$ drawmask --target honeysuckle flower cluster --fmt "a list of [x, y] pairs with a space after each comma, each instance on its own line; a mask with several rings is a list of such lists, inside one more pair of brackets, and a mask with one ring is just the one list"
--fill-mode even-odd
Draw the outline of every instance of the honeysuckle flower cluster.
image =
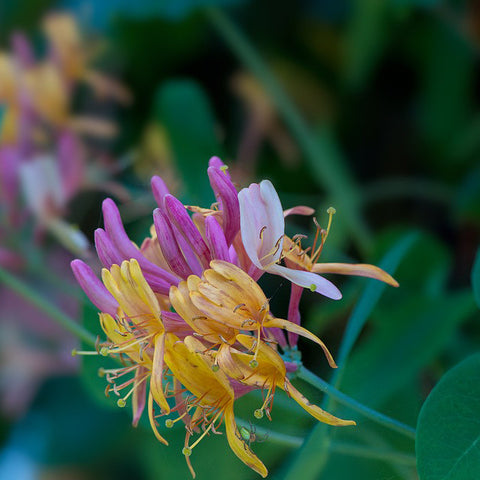
[[[168, 444], [158, 429], [160, 418], [164, 416], [167, 428], [182, 420], [186, 431], [183, 452], [193, 476], [190, 456], [196, 445], [207, 435], [220, 433], [223, 423], [229, 445], [240, 460], [264, 477], [269, 473], [237, 427], [234, 415], [235, 399], [255, 389], [263, 391], [263, 402], [254, 412], [255, 418], [271, 417], [275, 390], [279, 387], [316, 419], [327, 424], [339, 426], [354, 425], [353, 421], [340, 419], [312, 404], [293, 386], [286, 373], [296, 367], [282, 358], [282, 353], [295, 346], [298, 334], [316, 343], [323, 349], [330, 367], [336, 367], [332, 355], [318, 337], [301, 326], [298, 305], [304, 287], [333, 299], [341, 298], [341, 291], [315, 271], [333, 272], [369, 276], [396, 285], [388, 274], [371, 265], [316, 264], [329, 229], [317, 231], [318, 247], [311, 252], [301, 246], [299, 237], [289, 238], [284, 233], [284, 215], [313, 213], [305, 206], [283, 212], [279, 198], [272, 184], [266, 180], [237, 192], [226, 166], [214, 156], [209, 163], [208, 176], [217, 201], [209, 208], [185, 206], [170, 193], [160, 177], [152, 178], [152, 190], [158, 206], [153, 213], [153, 224], [149, 235], [139, 247], [130, 241], [123, 226], [119, 211], [111, 199], [104, 200], [103, 207], [105, 228], [95, 231], [96, 250], [104, 266], [101, 282], [89, 266], [79, 259], [72, 262], [73, 273], [89, 298], [100, 310], [100, 322], [108, 340], [98, 346], [98, 354], [120, 356], [123, 366], [102, 372], [109, 383], [107, 391], [118, 395], [118, 406], [124, 406], [131, 397], [134, 426], [138, 423], [143, 411], [147, 410], [153, 432], [160, 442]], [[257, 281], [264, 273], [279, 275], [293, 282], [289, 319], [278, 318], [271, 312], [269, 302]]]

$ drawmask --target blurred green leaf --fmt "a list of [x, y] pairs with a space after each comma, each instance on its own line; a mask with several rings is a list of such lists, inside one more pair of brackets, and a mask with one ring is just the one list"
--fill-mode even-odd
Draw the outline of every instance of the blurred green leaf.
[[[468, 123], [472, 110], [472, 96], [475, 52], [454, 29], [439, 22], [431, 25], [430, 32], [427, 28], [422, 32], [425, 36], [425, 50], [419, 49], [423, 54], [419, 60], [423, 71], [423, 90], [421, 100], [420, 122], [426, 138], [438, 154], [435, 158], [435, 165], [444, 157], [443, 151], [450, 148], [454, 139], [464, 134], [465, 127]], [[451, 171], [456, 173], [452, 166]]]
[[[351, 315], [346, 329], [344, 334], [337, 358], [338, 366], [342, 369], [347, 358], [360, 333], [383, 292], [388, 285], [375, 280], [370, 280], [355, 308]], [[412, 232], [397, 241], [380, 262], [379, 267], [388, 272], [393, 274], [403, 258], [412, 246], [418, 237], [418, 233]]]
[[357, 0], [353, 2], [353, 9], [352, 16], [346, 37], [344, 80], [348, 87], [355, 90], [363, 86], [381, 54], [387, 46], [388, 38], [392, 30], [389, 26], [389, 14], [390, 6], [388, 1], [382, 0]]
[[476, 257], [474, 263], [472, 270], [471, 276], [472, 286], [476, 303], [480, 309], [480, 247], [477, 251]]
[[188, 202], [208, 207], [213, 202], [213, 197], [206, 172], [208, 161], [212, 156], [222, 156], [222, 150], [215, 131], [216, 123], [212, 109], [208, 99], [201, 87], [196, 82], [189, 80], [172, 80], [162, 85], [157, 92], [155, 102], [155, 118], [167, 131], [173, 152], [175, 163], [181, 174], [185, 184]]
[[478, 416], [480, 409], [480, 355], [474, 355], [452, 369], [443, 377], [430, 394], [421, 410], [418, 422], [416, 450], [417, 454], [419, 476], [421, 480], [463, 480], [480, 478], [480, 430]]
[[357, 348], [350, 360], [344, 376], [343, 390], [356, 399], [374, 408], [379, 406], [391, 395], [402, 388], [413, 378], [444, 348], [457, 327], [475, 312], [475, 306], [469, 290], [432, 298], [427, 297], [419, 298], [414, 297], [395, 308], [391, 308], [389, 314], [381, 325], [377, 325], [375, 331], [371, 332], [368, 339]]
[[[88, 2], [92, 18], [96, 25], [102, 27], [106, 27], [114, 14], [140, 18], [159, 17], [172, 21], [177, 21], [181, 20], [198, 9], [209, 6], [217, 6], [221, 7], [237, 5], [241, 4], [244, 0], [138, 0], [134, 2], [127, 0], [104, 0], [100, 2], [94, 1]], [[64, 0], [62, 3], [65, 8], [79, 12], [85, 8], [85, 0]]]

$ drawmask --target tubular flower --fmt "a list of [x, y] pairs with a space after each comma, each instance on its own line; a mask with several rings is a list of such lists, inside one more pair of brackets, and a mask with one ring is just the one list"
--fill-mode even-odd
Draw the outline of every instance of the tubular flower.
[[[184, 205], [172, 195], [159, 177], [152, 178], [152, 191], [159, 207], [154, 210], [150, 234], [138, 248], [128, 237], [117, 206], [109, 198], [103, 203], [104, 228], [95, 231], [95, 242], [98, 255], [104, 266], [101, 281], [83, 261], [75, 260], [72, 265], [75, 276], [87, 295], [100, 311], [100, 321], [108, 341], [98, 344], [96, 353], [119, 356], [123, 366], [117, 369], [103, 371], [109, 383], [107, 390], [119, 396], [118, 405], [123, 406], [131, 399], [134, 426], [138, 423], [143, 410], [147, 408], [151, 426], [159, 441], [168, 444], [159, 431], [158, 418], [167, 417], [165, 424], [169, 428], [181, 419], [186, 429], [184, 453], [190, 471], [195, 476], [190, 460], [193, 449], [203, 438], [224, 428], [229, 446], [239, 459], [262, 476], [267, 476], [267, 469], [250, 448], [249, 441], [240, 433], [234, 418], [235, 399], [253, 390], [262, 390], [265, 402], [254, 412], [255, 418], [271, 417], [275, 390], [281, 388], [318, 421], [337, 426], [353, 425], [354, 421], [337, 418], [309, 402], [293, 385], [288, 374], [299, 366], [281, 358], [290, 351], [283, 332], [291, 338], [300, 335], [318, 344], [322, 348], [330, 367], [336, 367], [333, 357], [321, 339], [300, 325], [300, 317], [289, 314], [288, 320], [276, 317], [271, 311], [269, 301], [256, 281], [265, 271], [282, 275], [294, 282], [290, 306], [297, 306], [303, 286], [308, 286], [332, 298], [340, 298], [338, 289], [316, 273], [314, 262], [301, 247], [299, 242], [285, 236], [282, 206], [271, 183], [267, 181], [252, 185], [238, 194], [225, 165], [215, 156], [209, 161], [208, 176], [217, 201], [208, 208]], [[373, 272], [381, 281], [392, 279], [384, 272], [368, 266], [354, 268], [345, 273]], [[310, 214], [308, 207], [296, 207], [284, 213]], [[335, 272], [341, 273], [342, 268], [335, 264]], [[283, 259], [287, 266], [277, 265]]]
[[303, 271], [287, 268], [278, 264], [282, 256], [284, 237], [284, 216], [279, 197], [270, 181], [265, 180], [258, 184], [253, 184], [239, 192], [241, 223], [241, 231], [243, 244], [250, 259], [260, 270], [279, 275], [302, 287], [307, 287], [332, 299], [341, 299], [341, 293], [332, 283], [318, 275]]

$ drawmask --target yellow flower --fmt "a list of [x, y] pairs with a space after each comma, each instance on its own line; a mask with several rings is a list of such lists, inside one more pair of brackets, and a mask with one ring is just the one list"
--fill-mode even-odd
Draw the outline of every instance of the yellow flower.
[[[160, 406], [165, 413], [169, 413], [170, 407], [166, 399], [163, 382], [164, 370], [165, 327], [162, 321], [160, 306], [156, 296], [146, 281], [137, 261], [133, 259], [129, 261], [123, 261], [121, 267], [113, 265], [110, 270], [102, 269], [102, 279], [105, 286], [117, 301], [119, 306], [116, 318], [106, 313], [100, 314], [101, 326], [112, 343], [109, 347], [104, 347], [103, 354], [120, 354], [125, 355], [132, 361], [133, 365], [118, 369], [110, 375], [109, 379], [113, 380], [135, 369], [142, 372], [145, 379], [150, 378], [149, 413], [151, 424], [155, 434], [160, 441], [167, 444], [166, 440], [158, 433], [153, 417], [153, 399]], [[127, 395], [120, 400], [120, 406], [124, 406], [126, 400], [138, 387], [138, 379]], [[134, 401], [134, 418], [139, 417], [140, 413], [136, 410]], [[115, 392], [120, 388], [116, 387]]]
[[[224, 420], [227, 439], [230, 447], [237, 457], [263, 477], [267, 476], [268, 472], [265, 466], [251, 450], [240, 434], [234, 418], [234, 392], [226, 375], [220, 370], [215, 370], [213, 360], [202, 343], [193, 337], [189, 336], [182, 342], [173, 334], [167, 333], [166, 338], [165, 361], [176, 379], [180, 381], [188, 391], [195, 395], [193, 399], [187, 397], [187, 410], [195, 409], [190, 421], [187, 426], [185, 445], [183, 452], [193, 476], [195, 475], [190, 463], [190, 456], [194, 447], [210, 432], [214, 432]], [[200, 426], [204, 431], [193, 444], [189, 444], [190, 434]]]
[[[214, 260], [210, 262], [211, 269], [205, 270], [201, 279], [195, 277], [187, 283], [191, 302], [210, 322], [210, 326], [219, 323], [236, 331], [254, 331], [258, 340], [263, 335], [269, 337], [267, 328], [280, 328], [305, 337], [315, 342], [321, 346], [331, 367], [336, 366], [332, 356], [323, 342], [316, 336], [304, 328], [286, 320], [273, 317], [270, 312], [269, 303], [264, 293], [257, 283], [246, 273], [238, 267], [230, 263], [219, 260]], [[191, 321], [196, 322], [189, 312], [177, 311], [187, 322]], [[189, 303], [183, 286], [185, 304]], [[179, 303], [172, 299], [173, 306]]]
[[[268, 389], [264, 403], [261, 408], [255, 411], [255, 416], [260, 419], [264, 410], [270, 419], [271, 406], [273, 402], [273, 397], [276, 387], [283, 389], [303, 408], [315, 418], [320, 421], [329, 425], [342, 426], [355, 425], [354, 421], [340, 419], [312, 404], [295, 388], [286, 376], [286, 368], [283, 360], [275, 350], [262, 341], [257, 344], [257, 340], [249, 335], [239, 334], [237, 340], [248, 352], [243, 352], [233, 349], [217, 353], [217, 362], [221, 369], [230, 377], [244, 384], [264, 389]], [[256, 362], [254, 369], [251, 365], [252, 354], [248, 353], [255, 349], [257, 353]]]

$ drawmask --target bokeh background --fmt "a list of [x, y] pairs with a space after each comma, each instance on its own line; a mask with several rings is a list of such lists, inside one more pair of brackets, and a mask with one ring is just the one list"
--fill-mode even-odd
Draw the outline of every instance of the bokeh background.
[[[97, 332], [96, 315], [75, 283], [68, 264], [75, 256], [92, 260], [93, 230], [102, 225], [101, 202], [108, 195], [117, 201], [130, 236], [140, 242], [149, 229], [154, 201], [149, 189], [150, 176], [159, 174], [185, 203], [208, 206], [214, 201], [206, 174], [207, 159], [216, 154], [226, 162], [239, 187], [267, 177], [274, 182], [285, 209], [301, 203], [316, 208], [318, 221], [325, 226], [328, 205], [337, 210], [322, 260], [375, 263], [407, 234], [416, 239], [402, 258], [395, 275], [401, 288], [385, 290], [349, 360], [341, 389], [359, 401], [414, 426], [423, 401], [440, 377], [453, 365], [480, 349], [480, 328], [469, 280], [480, 234], [480, 9], [474, 0], [305, 0], [299, 1], [187, 0], [85, 1], [21, 0], [0, 2], [0, 198], [0, 266], [55, 306]], [[157, 444], [146, 422], [132, 429], [129, 409], [122, 410], [103, 394], [104, 382], [96, 374], [104, 359], [70, 357], [78, 341], [54, 322], [47, 313], [3, 282], [0, 291], [0, 479], [147, 479], [190, 478], [181, 453], [182, 431], [169, 432], [170, 448]], [[335, 355], [347, 320], [368, 281], [335, 278], [345, 295], [339, 303], [306, 294], [301, 308], [305, 326], [323, 337]], [[319, 479], [417, 479], [412, 462], [394, 464], [336, 452], [329, 454]], [[223, 437], [203, 440], [192, 457], [199, 478], [251, 479], [256, 475], [233, 457]], [[297, 437], [307, 436], [313, 421], [279, 393], [270, 423], [262, 420], [258, 425]], [[336, 434], [339, 438], [414, 453], [414, 445], [362, 419], [359, 431]], [[271, 478], [281, 478], [296, 449], [267, 440], [252, 445], [271, 470]], [[275, 279], [261, 280], [278, 316], [286, 316], [288, 286]], [[304, 364], [328, 379], [329, 374], [317, 349], [301, 341]], [[291, 232], [313, 233], [312, 220], [297, 219], [288, 225]], [[239, 417], [252, 421], [252, 402], [241, 399]], [[298, 382], [314, 402], [322, 395]]]

